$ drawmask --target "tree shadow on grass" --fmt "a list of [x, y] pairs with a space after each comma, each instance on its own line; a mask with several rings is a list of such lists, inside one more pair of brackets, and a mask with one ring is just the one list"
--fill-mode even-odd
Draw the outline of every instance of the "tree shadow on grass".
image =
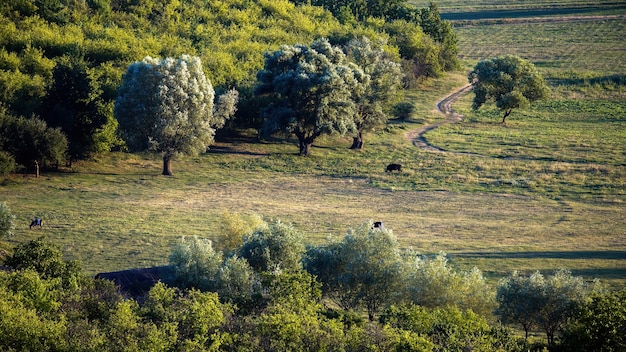
[[585, 259], [626, 260], [626, 251], [615, 251], [605, 250], [603, 251], [531, 251], [509, 252], [458, 252], [453, 255], [461, 258], [472, 259], [484, 258], [487, 259], [538, 259], [542, 258], [559, 259]]

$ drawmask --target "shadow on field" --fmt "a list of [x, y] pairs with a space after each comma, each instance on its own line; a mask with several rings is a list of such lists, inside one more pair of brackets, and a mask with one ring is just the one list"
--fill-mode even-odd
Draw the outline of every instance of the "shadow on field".
[[608, 251], [568, 251], [564, 252], [556, 251], [543, 251], [501, 252], [458, 252], [453, 254], [454, 256], [462, 258], [472, 258], [476, 259], [480, 258], [499, 259], [536, 259], [540, 258], [563, 259], [590, 259], [621, 260], [626, 259], [626, 251]]
[[583, 86], [581, 85], [609, 85], [622, 86], [626, 85], [626, 75], [620, 74], [615, 74], [607, 76], [590, 78], [576, 78], [570, 79], [566, 78], [560, 79], [550, 79], [551, 84], [556, 86], [563, 85]]
[[259, 153], [253, 152], [246, 150], [238, 149], [226, 146], [217, 146], [213, 145], [208, 149], [208, 153], [213, 153], [234, 154], [248, 155], [259, 156], [264, 156], [269, 155], [266, 153]]

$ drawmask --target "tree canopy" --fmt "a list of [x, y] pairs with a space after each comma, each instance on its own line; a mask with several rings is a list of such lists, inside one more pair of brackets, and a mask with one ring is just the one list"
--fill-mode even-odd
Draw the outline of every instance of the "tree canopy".
[[533, 102], [548, 97], [548, 88], [542, 77], [532, 63], [514, 55], [507, 55], [480, 61], [468, 75], [468, 80], [472, 84], [475, 95], [472, 107], [477, 110], [488, 101], [494, 101], [497, 107], [504, 112], [503, 124], [514, 108], [523, 108]]

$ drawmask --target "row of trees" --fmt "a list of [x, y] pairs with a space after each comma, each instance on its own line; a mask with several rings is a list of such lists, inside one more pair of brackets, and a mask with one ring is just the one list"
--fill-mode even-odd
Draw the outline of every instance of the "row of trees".
[[[228, 351], [323, 351], [433, 351], [460, 350], [493, 351], [521, 351], [528, 348], [506, 328], [491, 321], [491, 308], [496, 307], [496, 315], [505, 323], [558, 321], [558, 327], [549, 341], [551, 350], [586, 351], [618, 351], [626, 346], [621, 330], [626, 322], [626, 293], [599, 290], [564, 271], [545, 277], [537, 273], [527, 276], [515, 273], [501, 282], [495, 296], [478, 271], [460, 272], [454, 269], [443, 254], [427, 257], [400, 250], [390, 230], [372, 229], [370, 222], [349, 231], [344, 237], [318, 246], [304, 246], [301, 234], [291, 226], [277, 221], [267, 223], [256, 217], [247, 218], [227, 213], [222, 220], [223, 234], [213, 242], [196, 238], [181, 239], [172, 252], [170, 259], [172, 273], [143, 296], [134, 298], [126, 297], [109, 281], [84, 277], [77, 261], [63, 261], [60, 248], [41, 239], [18, 245], [4, 263], [11, 272], [0, 272], [0, 347], [4, 350], [73, 351], [197, 350]], [[362, 312], [367, 312], [368, 319], [362, 319]]]
[[[341, 24], [330, 12], [308, 4], [295, 5], [285, 0], [274, 1], [260, 0], [253, 1], [231, 0], [216, 2], [196, 0], [186, 2], [141, 0], [134, 1], [102, 0], [84, 2], [53, 0], [49, 1], [13, 1], [0, 3], [0, 103], [7, 114], [18, 118], [43, 120], [50, 129], [59, 128], [67, 140], [66, 160], [70, 162], [107, 150], [124, 148], [125, 144], [118, 133], [118, 122], [114, 117], [114, 106], [124, 73], [133, 62], [139, 62], [146, 57], [178, 58], [185, 54], [200, 57], [208, 80], [213, 83], [218, 96], [233, 89], [239, 92], [239, 108], [235, 118], [230, 119], [227, 127], [262, 128], [263, 120], [258, 116], [266, 98], [255, 94], [256, 74], [264, 68], [263, 53], [276, 51], [281, 44], [310, 43], [316, 38], [327, 37], [333, 45], [345, 45], [353, 38], [367, 36], [375, 44], [373, 50], [383, 50], [387, 59], [404, 66], [404, 72], [414, 72], [409, 67], [433, 68], [405, 76], [404, 87], [409, 86], [422, 77], [435, 76], [457, 64], [455, 48], [447, 48], [436, 36], [437, 28], [441, 27], [449, 43], [455, 43], [454, 34], [433, 10], [429, 21], [391, 18], [372, 13], [354, 22]], [[32, 169], [35, 160], [21, 161], [13, 151], [2, 150], [12, 156], [10, 161], [3, 153], [2, 158], [8, 165], [12, 160], [18, 169]], [[369, 75], [375, 75], [375, 62], [364, 61], [356, 63]], [[390, 106], [382, 105], [375, 113], [390, 114]], [[366, 99], [374, 92], [370, 91], [359, 99]], [[49, 165], [42, 157], [38, 164]]]

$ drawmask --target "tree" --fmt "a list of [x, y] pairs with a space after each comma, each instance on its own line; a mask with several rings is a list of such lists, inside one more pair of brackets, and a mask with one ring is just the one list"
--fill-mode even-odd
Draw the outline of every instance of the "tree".
[[114, 134], [105, 131], [117, 129], [117, 121], [113, 119], [109, 105], [101, 99], [89, 76], [87, 64], [81, 59], [75, 57], [58, 63], [55, 67], [53, 73], [53, 82], [47, 94], [42, 111], [42, 116], [49, 125], [61, 128], [68, 138], [69, 146], [69, 161], [86, 157], [94, 153], [108, 151], [117, 142]]
[[439, 61], [444, 71], [449, 71], [457, 69], [460, 67], [458, 56], [458, 41], [450, 23], [442, 19], [437, 5], [431, 2], [427, 8], [423, 8], [419, 10], [419, 17], [420, 25], [425, 33], [434, 39], [438, 43], [440, 48], [439, 55]]
[[590, 301], [585, 303], [578, 309], [565, 327], [561, 343], [563, 350], [579, 352], [587, 351], [608, 352], [626, 351], [626, 289], [618, 291], [613, 291], [602, 293], [597, 293], [592, 296]]
[[491, 287], [486, 282], [480, 270], [475, 268], [467, 272], [458, 272], [450, 266], [445, 253], [440, 253], [435, 258], [419, 257], [411, 264], [407, 287], [410, 299], [414, 303], [428, 308], [447, 307], [458, 307], [462, 309], [470, 309], [476, 313], [487, 316], [493, 311], [494, 301]]
[[223, 300], [236, 303], [243, 303], [251, 299], [255, 277], [251, 267], [245, 259], [234, 256], [223, 259], [222, 252], [215, 251], [210, 240], [194, 238], [190, 240], [182, 239], [172, 252], [169, 263], [174, 267], [175, 277], [175, 282], [183, 288], [196, 288], [203, 291], [217, 292]]
[[205, 77], [200, 58], [182, 54], [180, 59], [168, 58], [159, 61], [148, 56], [142, 61], [131, 64], [123, 78], [114, 110], [125, 140], [131, 150], [153, 150], [163, 153], [163, 175], [172, 175], [171, 160], [177, 154], [194, 155], [204, 151], [213, 142], [216, 129], [222, 127], [225, 122], [224, 117], [213, 113], [214, 90], [209, 80]]
[[503, 280], [497, 292], [496, 298], [499, 304], [496, 313], [501, 319], [503, 323], [520, 323], [524, 329], [527, 337], [529, 329], [533, 326], [541, 327], [545, 331], [549, 345], [553, 346], [555, 342], [555, 336], [577, 309], [597, 288], [596, 284], [588, 284], [580, 277], [573, 277], [569, 271], [562, 269], [546, 278], [539, 271], [527, 277], [522, 276], [515, 272], [510, 277]]
[[525, 332], [525, 337], [527, 340], [529, 331], [537, 324], [539, 311], [542, 304], [541, 291], [544, 285], [544, 278], [538, 271], [530, 276], [524, 276], [515, 271], [512, 275], [502, 281], [497, 289], [496, 298], [498, 305], [495, 312], [504, 324], [520, 324]]
[[13, 234], [12, 232], [15, 228], [15, 215], [12, 214], [10, 209], [4, 201], [0, 205], [0, 237], [7, 236], [12, 236]]
[[331, 243], [323, 247], [309, 250], [307, 257], [307, 270], [318, 277], [323, 285], [324, 292], [331, 298], [335, 299], [339, 305], [346, 309], [364, 307], [367, 311], [370, 321], [374, 320], [375, 314], [395, 296], [404, 280], [403, 263], [397, 241], [391, 230], [373, 228], [372, 223], [368, 222], [355, 229], [350, 229], [342, 241], [337, 243]]
[[416, 109], [414, 102], [410, 102], [406, 101], [408, 102], [401, 102], [395, 105], [393, 109], [394, 116], [399, 119], [403, 121], [405, 121], [409, 120], [412, 116]]
[[302, 241], [302, 237], [293, 226], [283, 223], [280, 221], [275, 221], [267, 226], [259, 228], [249, 236], [244, 237], [243, 243], [238, 252], [238, 255], [247, 260], [252, 268], [259, 272], [274, 272], [302, 270], [302, 257], [305, 251], [305, 247]]
[[43, 239], [37, 239], [19, 245], [15, 247], [13, 255], [6, 258], [5, 265], [16, 270], [32, 270], [39, 274], [43, 279], [48, 279], [61, 278], [64, 287], [75, 287], [78, 278], [81, 272], [80, 263], [76, 261], [63, 261], [61, 249], [56, 245]]
[[542, 77], [536, 69], [533, 64], [515, 55], [507, 55], [480, 61], [468, 75], [468, 80], [472, 84], [475, 95], [472, 107], [475, 111], [489, 100], [494, 101], [497, 107], [504, 112], [502, 123], [505, 123], [506, 118], [510, 115], [513, 109], [526, 107], [535, 101], [546, 98], [548, 94], [548, 88]]
[[349, 41], [346, 46], [346, 53], [349, 59], [359, 66], [368, 77], [363, 83], [365, 89], [354, 89], [352, 98], [356, 109], [354, 117], [357, 135], [354, 137], [351, 149], [363, 149], [363, 134], [374, 130], [387, 123], [390, 104], [397, 99], [403, 76], [400, 64], [394, 61], [389, 54], [384, 51], [385, 41], [373, 42], [368, 37], [359, 37]]
[[313, 42], [310, 47], [302, 45], [284, 45], [277, 51], [266, 54], [264, 69], [257, 74], [258, 84], [254, 92], [259, 95], [272, 95], [273, 103], [264, 110], [265, 122], [262, 130], [267, 134], [282, 131], [295, 134], [298, 139], [300, 155], [308, 155], [311, 147], [316, 138], [325, 134], [338, 133], [342, 135], [356, 130], [353, 118], [355, 106], [351, 98], [354, 89], [360, 89], [367, 76], [355, 65], [347, 62], [345, 54], [338, 48], [333, 46], [325, 39], [320, 39]]

